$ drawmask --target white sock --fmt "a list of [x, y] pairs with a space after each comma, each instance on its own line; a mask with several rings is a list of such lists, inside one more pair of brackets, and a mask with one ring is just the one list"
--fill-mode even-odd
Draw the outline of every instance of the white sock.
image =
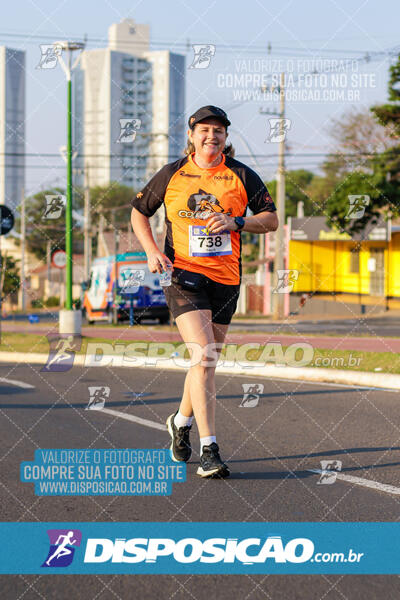
[[191, 426], [194, 417], [188, 417], [183, 415], [179, 410], [177, 414], [176, 414], [174, 418], [174, 422], [175, 426], [179, 429], [179, 428], [187, 426]]
[[202, 454], [203, 450], [203, 446], [208, 446], [214, 442], [216, 443], [216, 436], [207, 436], [205, 437], [201, 437], [200, 440], [200, 454]]

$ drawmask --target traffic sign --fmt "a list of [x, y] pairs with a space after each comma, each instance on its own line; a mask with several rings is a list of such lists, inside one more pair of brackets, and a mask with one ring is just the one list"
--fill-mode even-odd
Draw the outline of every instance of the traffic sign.
[[66, 254], [64, 250], [58, 250], [53, 253], [52, 258], [52, 266], [61, 269], [65, 268], [66, 264]]
[[8, 207], [4, 205], [0, 205], [0, 235], [4, 235], [8, 233], [13, 228], [14, 224], [14, 216], [12, 212]]

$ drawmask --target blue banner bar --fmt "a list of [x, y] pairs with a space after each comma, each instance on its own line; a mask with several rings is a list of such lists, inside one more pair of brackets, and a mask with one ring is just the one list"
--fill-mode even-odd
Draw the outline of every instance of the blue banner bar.
[[0, 524], [0, 574], [9, 574], [212, 574], [400, 574], [400, 523], [312, 523], [263, 523], [259, 522], [227, 523], [216, 522], [176, 523], [145, 522], [135, 523], [97, 523], [89, 522], [63, 523], [12, 522]]

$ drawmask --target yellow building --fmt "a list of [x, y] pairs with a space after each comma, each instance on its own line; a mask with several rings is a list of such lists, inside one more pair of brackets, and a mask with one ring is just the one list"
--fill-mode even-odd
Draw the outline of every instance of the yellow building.
[[360, 233], [351, 235], [327, 228], [325, 217], [305, 217], [303, 218], [289, 218], [289, 268], [298, 272], [298, 277], [294, 285], [292, 294], [301, 293], [330, 297], [340, 295], [348, 302], [357, 302], [367, 305], [372, 303], [386, 306], [386, 308], [400, 308], [400, 227], [381, 220], [374, 226], [369, 226]]

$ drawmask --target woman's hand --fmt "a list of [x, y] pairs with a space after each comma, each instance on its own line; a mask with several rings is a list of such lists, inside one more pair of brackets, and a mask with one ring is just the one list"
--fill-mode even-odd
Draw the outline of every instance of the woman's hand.
[[237, 228], [234, 218], [225, 213], [218, 213], [209, 218], [206, 223], [207, 228], [210, 233], [219, 233], [224, 230], [228, 230], [235, 231]]
[[162, 273], [169, 269], [172, 270], [173, 266], [172, 262], [163, 254], [158, 250], [147, 254], [147, 258], [149, 270], [153, 273], [157, 272], [158, 273]]

